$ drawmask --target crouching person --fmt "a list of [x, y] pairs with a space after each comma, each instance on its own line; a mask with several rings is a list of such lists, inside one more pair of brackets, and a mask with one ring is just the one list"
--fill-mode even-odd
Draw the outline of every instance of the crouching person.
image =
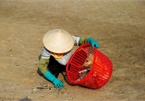
[[97, 46], [95, 47], [99, 48], [99, 45], [97, 41], [96, 41], [92, 38], [87, 38], [75, 36], [70, 35], [67, 31], [60, 29], [55, 29], [47, 32], [43, 37], [43, 43], [44, 47], [42, 49], [42, 54], [40, 56], [39, 60], [38, 71], [37, 71], [40, 75], [44, 77], [48, 80], [53, 83], [53, 85], [57, 88], [63, 88], [64, 86], [63, 82], [57, 78], [60, 72], [64, 77], [67, 83], [70, 84], [72, 84], [67, 80], [67, 76], [65, 72], [67, 62], [68, 62], [72, 55], [73, 54], [72, 49], [74, 45], [79, 46], [85, 43], [89, 43], [93, 46], [91, 47]]

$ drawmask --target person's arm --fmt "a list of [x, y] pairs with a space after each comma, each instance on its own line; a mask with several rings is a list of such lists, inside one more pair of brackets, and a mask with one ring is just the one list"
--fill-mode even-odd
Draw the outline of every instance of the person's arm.
[[87, 38], [83, 37], [76, 36], [72, 36], [74, 39], [75, 44], [73, 45], [79, 46], [85, 43], [87, 43]]
[[88, 40], [87, 42], [88, 38], [82, 37], [80, 37], [79, 42], [79, 46], [88, 42]]
[[47, 70], [48, 72], [48, 68], [47, 67], [49, 63], [50, 55], [51, 55], [44, 46], [42, 49], [42, 53], [39, 60], [38, 68], [41, 72], [43, 75]]
[[42, 52], [38, 67], [41, 72], [44, 76], [44, 77], [53, 83], [56, 88], [63, 88], [64, 86], [62, 82], [58, 79], [48, 70], [48, 66], [50, 61], [50, 55], [48, 51], [44, 48], [42, 48]]
[[83, 37], [73, 36], [73, 37], [75, 41], [75, 45], [79, 46], [86, 43], [90, 43], [92, 46], [93, 49], [95, 45], [98, 49], [99, 47], [99, 43], [92, 38], [87, 38]]
[[56, 88], [63, 88], [64, 87], [63, 83], [52, 74], [47, 68], [47, 67], [49, 63], [49, 59], [44, 59], [40, 58], [39, 65], [38, 66], [39, 70], [43, 73], [44, 77], [53, 83]]
[[42, 74], [43, 74], [47, 71], [48, 71], [47, 67], [49, 63], [49, 59], [46, 59], [40, 58], [39, 62], [38, 67]]

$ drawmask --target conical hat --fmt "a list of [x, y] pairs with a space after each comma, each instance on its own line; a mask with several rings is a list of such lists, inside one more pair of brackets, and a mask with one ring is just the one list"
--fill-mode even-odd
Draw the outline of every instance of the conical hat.
[[74, 44], [74, 40], [72, 36], [67, 32], [65, 30], [59, 29], [53, 29], [55, 30], [48, 31], [43, 37], [43, 43], [44, 45], [49, 51], [57, 53], [64, 53], [69, 51], [73, 48]]

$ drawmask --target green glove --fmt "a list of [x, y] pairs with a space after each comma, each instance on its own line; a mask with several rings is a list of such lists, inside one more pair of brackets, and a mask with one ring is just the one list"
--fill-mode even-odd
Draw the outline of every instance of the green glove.
[[47, 71], [44, 75], [45, 77], [53, 83], [56, 88], [63, 88], [64, 87], [63, 82], [62, 82], [58, 79], [49, 71]]
[[93, 49], [95, 45], [98, 49], [99, 47], [99, 43], [92, 38], [88, 38], [87, 41], [88, 42], [92, 45], [92, 47]]

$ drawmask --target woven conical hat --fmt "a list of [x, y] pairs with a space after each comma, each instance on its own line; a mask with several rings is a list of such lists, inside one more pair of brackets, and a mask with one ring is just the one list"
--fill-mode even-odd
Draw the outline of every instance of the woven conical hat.
[[67, 32], [65, 30], [59, 29], [53, 29], [55, 30], [48, 31], [43, 37], [43, 43], [44, 45], [49, 51], [57, 53], [64, 53], [69, 51], [73, 48], [74, 44], [74, 40], [72, 36]]

